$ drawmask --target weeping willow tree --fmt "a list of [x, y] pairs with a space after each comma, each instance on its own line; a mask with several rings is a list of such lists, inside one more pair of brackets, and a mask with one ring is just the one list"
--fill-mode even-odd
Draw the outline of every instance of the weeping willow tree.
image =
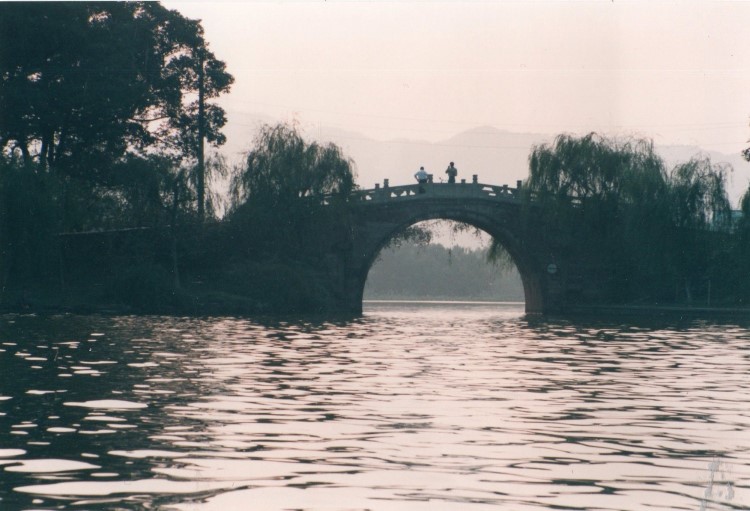
[[735, 258], [740, 275], [744, 275], [744, 278], [738, 283], [740, 288], [740, 296], [746, 303], [750, 302], [750, 186], [740, 201], [741, 215], [737, 227], [736, 235]]
[[[740, 240], [746, 240], [750, 245], [750, 185], [740, 200], [740, 207], [741, 215], [738, 221], [737, 230]], [[750, 255], [750, 250], [747, 254]], [[748, 248], [750, 248], [749, 244]]]
[[272, 311], [300, 311], [323, 310], [332, 303], [327, 289], [323, 283], [329, 266], [331, 245], [344, 246], [349, 242], [349, 198], [355, 187], [355, 172], [353, 162], [335, 145], [306, 141], [295, 125], [279, 124], [262, 127], [244, 161], [234, 171], [231, 184], [231, 202], [226, 224], [231, 244], [225, 252], [232, 255], [227, 269], [220, 277], [225, 291], [250, 297]]
[[692, 289], [710, 277], [717, 249], [717, 232], [726, 226], [731, 214], [724, 181], [729, 167], [712, 164], [708, 158], [697, 157], [667, 172], [664, 161], [656, 154], [652, 141], [643, 139], [612, 139], [591, 133], [585, 136], [559, 135], [552, 144], [535, 145], [529, 158], [529, 173], [524, 192], [528, 204], [541, 214], [543, 228], [566, 240], [570, 256], [581, 263], [607, 268], [610, 274], [609, 295], [621, 300], [645, 299], [659, 301], [676, 299], [674, 288], [679, 287], [678, 298], [692, 300]]
[[730, 276], [731, 280], [728, 286], [730, 295], [738, 297], [735, 301], [746, 306], [750, 304], [750, 187], [749, 185], [739, 202], [739, 211], [733, 211], [731, 228], [733, 245], [730, 260], [725, 264], [725, 268], [731, 268]]
[[688, 162], [677, 165], [672, 171], [670, 180], [672, 197], [671, 204], [673, 209], [674, 221], [679, 228], [708, 230], [729, 228], [731, 220], [731, 208], [725, 187], [726, 177], [731, 168], [725, 164], [713, 164], [709, 158], [699, 156], [693, 158]]
[[311, 198], [319, 203], [329, 196], [346, 196], [354, 189], [354, 176], [353, 163], [343, 155], [339, 147], [333, 144], [322, 145], [316, 142], [307, 143], [295, 127], [287, 124], [266, 125], [260, 131], [253, 148], [248, 154], [244, 164], [235, 175], [232, 185], [232, 192], [235, 208], [251, 201], [263, 200], [267, 205], [291, 203], [303, 198]]
[[337, 218], [346, 218], [346, 202], [354, 187], [354, 167], [352, 161], [345, 157], [337, 145], [306, 142], [296, 127], [288, 124], [263, 126], [241, 167], [235, 170], [231, 185], [232, 202], [229, 219], [248, 233], [253, 233], [254, 244], [249, 249], [269, 254], [300, 255], [315, 245], [314, 231]]
[[305, 141], [296, 127], [287, 124], [265, 125], [259, 133], [243, 164], [235, 170], [231, 188], [232, 201], [229, 219], [248, 233], [253, 233], [253, 250], [302, 257], [306, 250], [314, 248], [314, 232], [318, 229], [345, 219], [347, 211], [346, 205], [351, 192], [355, 187], [355, 173], [353, 164], [336, 145]]
[[709, 286], [713, 285], [715, 296], [717, 284], [722, 287], [732, 269], [723, 264], [727, 259], [730, 250], [727, 238], [717, 233], [727, 232], [731, 224], [731, 208], [725, 186], [726, 174], [731, 170], [728, 166], [712, 163], [709, 158], [697, 156], [685, 163], [679, 164], [672, 170], [670, 182], [672, 221], [675, 227], [673, 236], [674, 246], [675, 267], [680, 270], [678, 288], [684, 289], [684, 296], [687, 301], [692, 301], [695, 289], [706, 288], [707, 298], [710, 302]]

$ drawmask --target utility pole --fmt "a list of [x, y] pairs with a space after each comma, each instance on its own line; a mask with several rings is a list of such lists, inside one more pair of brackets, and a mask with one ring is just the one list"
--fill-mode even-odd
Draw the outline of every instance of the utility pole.
[[205, 55], [202, 47], [198, 52], [198, 122], [197, 177], [198, 213], [199, 221], [203, 222], [205, 214], [205, 156], [204, 151], [205, 129], [204, 80], [204, 63]]

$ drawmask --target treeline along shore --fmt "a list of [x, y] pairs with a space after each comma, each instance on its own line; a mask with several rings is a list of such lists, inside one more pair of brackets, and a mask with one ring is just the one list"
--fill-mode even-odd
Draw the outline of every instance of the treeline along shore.
[[411, 242], [382, 251], [378, 260], [370, 272], [364, 294], [365, 300], [447, 300], [523, 302], [524, 294], [520, 277], [515, 267], [488, 261], [488, 249], [456, 246], [449, 248], [439, 244], [419, 244]]
[[[154, 313], [227, 314], [331, 312], [340, 302], [331, 283], [331, 247], [345, 247], [350, 242], [352, 194], [356, 189], [355, 164], [336, 145], [307, 142], [295, 127], [283, 124], [261, 128], [242, 163], [228, 165], [216, 151], [225, 141], [226, 114], [214, 99], [229, 91], [235, 79], [211, 51], [200, 24], [156, 3], [0, 3], [0, 307], [4, 310], [109, 310]], [[607, 305], [744, 307], [750, 300], [750, 193], [745, 193], [737, 209], [731, 206], [726, 190], [727, 167], [699, 156], [669, 169], [646, 139], [611, 139], [593, 134], [583, 136], [561, 135], [552, 143], [535, 146], [529, 157], [529, 174], [522, 187], [522, 200], [538, 213], [539, 236], [553, 235], [568, 258], [601, 268]], [[396, 236], [395, 241], [428, 241], [428, 233], [416, 226]], [[498, 262], [510, 256], [494, 241], [487, 257]], [[214, 190], [217, 177], [232, 183], [225, 197]]]

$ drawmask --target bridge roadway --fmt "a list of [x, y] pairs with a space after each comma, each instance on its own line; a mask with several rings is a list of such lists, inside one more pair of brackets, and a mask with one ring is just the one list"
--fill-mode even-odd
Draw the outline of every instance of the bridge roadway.
[[516, 201], [520, 199], [520, 189], [521, 181], [517, 181], [517, 188], [512, 188], [507, 185], [499, 186], [475, 182], [471, 183], [434, 183], [388, 186], [386, 180], [386, 186], [382, 187], [378, 186], [372, 189], [355, 191], [353, 196], [362, 201], [376, 203], [381, 203], [389, 201], [410, 200], [423, 200], [439, 198], [462, 200], [474, 200], [478, 199], [497, 200], [509, 200]]
[[421, 221], [439, 219], [463, 222], [483, 230], [501, 242], [516, 264], [523, 282], [527, 313], [555, 312], [561, 308], [563, 289], [560, 282], [564, 272], [553, 242], [538, 229], [534, 221], [534, 208], [525, 207], [526, 202], [521, 198], [521, 181], [515, 187], [477, 183], [433, 183], [389, 186], [387, 180], [383, 186], [354, 192], [353, 211], [349, 243], [339, 250], [331, 267], [336, 275], [331, 282], [340, 297], [342, 309], [356, 313], [361, 312], [363, 291], [369, 271], [381, 249], [403, 230]]

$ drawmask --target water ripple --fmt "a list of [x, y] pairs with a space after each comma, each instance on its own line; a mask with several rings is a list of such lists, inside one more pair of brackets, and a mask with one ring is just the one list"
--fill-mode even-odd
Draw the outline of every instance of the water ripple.
[[353, 510], [489, 509], [672, 510], [746, 509], [750, 504], [750, 333], [747, 325], [675, 322], [624, 324], [614, 321], [568, 322], [524, 317], [518, 306], [377, 304], [360, 320], [335, 322], [141, 317], [56, 317], [0, 316], [0, 367], [14, 378], [3, 379], [0, 390], [0, 509], [147, 509], [201, 510], [256, 509]]

